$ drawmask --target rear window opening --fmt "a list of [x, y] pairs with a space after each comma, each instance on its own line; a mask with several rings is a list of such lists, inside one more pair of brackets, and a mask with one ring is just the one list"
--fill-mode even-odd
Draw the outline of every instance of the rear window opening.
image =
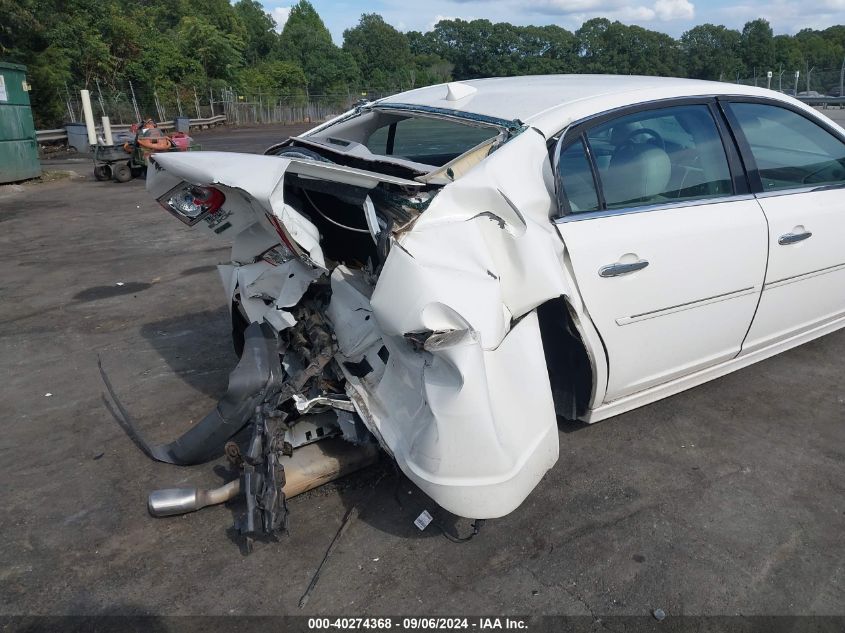
[[376, 129], [366, 141], [367, 148], [374, 154], [399, 157], [414, 162], [440, 167], [480, 144], [497, 136], [499, 131], [494, 128], [470, 125], [456, 121], [426, 117], [409, 117], [391, 122]]
[[[379, 171], [386, 171], [385, 167], [412, 171], [416, 175], [424, 175], [448, 164], [481, 145], [486, 143], [492, 147], [506, 138], [508, 129], [492, 122], [420, 112], [412, 112], [373, 108], [361, 112], [308, 135], [292, 139], [290, 144], [308, 147], [333, 162], [364, 168], [366, 162], [380, 163]], [[267, 151], [273, 154], [283, 151], [284, 146], [277, 146]]]

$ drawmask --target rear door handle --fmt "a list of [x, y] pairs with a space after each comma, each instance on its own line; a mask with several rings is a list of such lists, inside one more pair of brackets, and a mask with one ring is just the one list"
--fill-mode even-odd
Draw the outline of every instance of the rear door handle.
[[781, 235], [778, 239], [778, 245], [787, 245], [796, 243], [807, 239], [812, 236], [812, 232], [807, 231], [793, 233], [792, 232]]
[[599, 275], [605, 278], [618, 276], [631, 273], [642, 269], [648, 266], [649, 262], [646, 260], [640, 260], [632, 263], [625, 263], [619, 262], [603, 266], [599, 270]]

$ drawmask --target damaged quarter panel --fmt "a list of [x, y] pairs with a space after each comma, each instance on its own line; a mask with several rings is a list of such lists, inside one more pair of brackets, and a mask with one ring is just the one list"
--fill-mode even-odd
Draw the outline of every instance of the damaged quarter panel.
[[[545, 137], [527, 127], [449, 184], [441, 186], [300, 157], [239, 155], [207, 152], [187, 156], [157, 155], [147, 188], [160, 200], [186, 182], [220, 189], [226, 201], [214, 216], [202, 216], [195, 226], [212, 236], [232, 240], [232, 262], [218, 266], [223, 286], [248, 323], [266, 323], [291, 345], [298, 319], [327, 319], [333, 330], [333, 367], [345, 378], [345, 391], [364, 423], [412, 480], [446, 510], [469, 518], [493, 518], [512, 512], [526, 497], [558, 457], [557, 423], [536, 308], [549, 300], [571, 295], [563, 245], [550, 220], [555, 207], [554, 188]], [[353, 249], [351, 239], [326, 236], [327, 222], [356, 223], [352, 231], [362, 232], [364, 208], [354, 204], [369, 192], [378, 211], [379, 232], [372, 231]], [[338, 403], [337, 396], [314, 389], [322, 381], [316, 374], [307, 392], [302, 381], [285, 382], [277, 406], [291, 410], [283, 401]], [[390, 215], [398, 195], [409, 220]], [[297, 365], [284, 358], [283, 369], [296, 375]], [[379, 262], [365, 262], [365, 252], [375, 253]], [[321, 293], [329, 299], [325, 308], [314, 298]]]
[[[368, 425], [386, 445], [404, 472], [441, 506], [463, 517], [488, 518], [503, 516], [517, 507], [559, 457], [556, 420], [535, 307], [550, 299], [570, 293], [563, 271], [563, 247], [549, 220], [553, 202], [550, 192], [551, 176], [544, 137], [530, 129], [509, 142], [461, 178], [443, 189], [412, 228], [396, 238], [369, 302], [382, 339], [363, 354], [374, 371], [359, 377], [346, 371], [353, 397]], [[364, 297], [340, 309], [341, 294], [333, 292], [333, 314], [347, 313], [351, 305], [363, 305]]]

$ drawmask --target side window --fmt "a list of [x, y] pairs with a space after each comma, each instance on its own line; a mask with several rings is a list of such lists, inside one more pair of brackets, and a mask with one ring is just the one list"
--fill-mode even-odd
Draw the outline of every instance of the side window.
[[759, 172], [764, 191], [828, 184], [845, 184], [845, 144], [829, 132], [798, 113], [777, 106], [754, 103], [732, 103], [728, 105], [748, 143]]
[[587, 133], [587, 138], [596, 161], [606, 203], [609, 209], [727, 196], [733, 193], [732, 182], [726, 155], [718, 130], [707, 105], [688, 105], [646, 111], [614, 119], [590, 129]]
[[586, 155], [583, 141], [579, 139], [562, 150], [559, 158], [558, 167], [562, 194], [566, 197], [571, 212], [575, 213], [599, 210], [599, 205], [597, 193], [590, 163]]

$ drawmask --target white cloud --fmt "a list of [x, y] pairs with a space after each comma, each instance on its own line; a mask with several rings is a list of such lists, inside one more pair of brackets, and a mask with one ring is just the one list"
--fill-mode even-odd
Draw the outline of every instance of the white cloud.
[[276, 31], [281, 32], [289, 16], [292, 7], [273, 7], [270, 12], [272, 17], [276, 23]]
[[[572, 16], [580, 19], [583, 15], [593, 17], [597, 15], [614, 20], [641, 22], [651, 21], [656, 19], [660, 21], [683, 20], [690, 20], [694, 17], [695, 9], [693, 4], [688, 0], [655, 0], [654, 5], [633, 5], [625, 0], [544, 0], [534, 6], [535, 10], [549, 14]], [[835, 2], [841, 0], [826, 0]]]
[[[447, 16], [438, 14], [434, 18], [429, 24], [427, 29], [428, 31], [433, 30], [437, 23], [441, 21], [448, 20], [453, 20], [460, 19], [456, 16]], [[471, 20], [474, 18], [463, 18], [462, 19]]]
[[695, 6], [688, 0], [657, 0], [654, 4], [654, 10], [657, 16], [661, 21], [680, 20], [692, 20], [695, 15]]

